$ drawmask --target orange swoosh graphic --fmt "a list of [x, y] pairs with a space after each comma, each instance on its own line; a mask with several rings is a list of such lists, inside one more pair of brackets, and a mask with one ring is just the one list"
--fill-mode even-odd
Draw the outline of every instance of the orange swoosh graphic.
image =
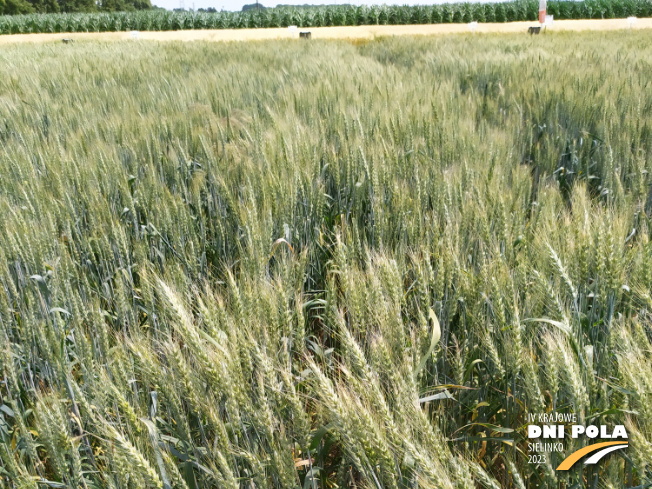
[[603, 448], [615, 445], [627, 445], [628, 442], [618, 441], [616, 442], [604, 442], [590, 445], [574, 452], [570, 455], [557, 467], [556, 471], [568, 470], [580, 459], [586, 455], [593, 452]]

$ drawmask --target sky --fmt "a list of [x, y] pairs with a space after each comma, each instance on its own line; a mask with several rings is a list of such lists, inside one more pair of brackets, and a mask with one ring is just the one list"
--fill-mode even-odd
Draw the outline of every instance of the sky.
[[[267, 7], [273, 7], [279, 4], [312, 4], [316, 5], [323, 4], [349, 4], [360, 5], [364, 4], [369, 5], [394, 4], [407, 5], [447, 3], [452, 0], [431, 1], [407, 0], [328, 0], [324, 1], [314, 0], [259, 0], [261, 4]], [[184, 1], [186, 9], [192, 9], [194, 4], [194, 9], [213, 7], [219, 10], [226, 10], [237, 11], [241, 10], [243, 5], [256, 2], [253, 0], [151, 0], [152, 4], [167, 9], [180, 8], [180, 1]]]

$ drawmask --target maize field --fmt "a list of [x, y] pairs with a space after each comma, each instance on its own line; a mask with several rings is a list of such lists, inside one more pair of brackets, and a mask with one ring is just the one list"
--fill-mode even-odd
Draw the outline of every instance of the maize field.
[[[652, 484], [652, 157], [652, 34], [642, 31], [619, 32], [388, 38], [358, 42], [336, 41], [237, 43], [78, 42], [4, 46], [0, 58], [0, 455], [0, 488], [320, 489], [645, 488]], [[527, 424], [530, 413], [574, 413], [581, 425], [624, 425], [630, 445], [595, 464], [556, 471], [565, 453], [550, 452], [542, 463], [529, 462]], [[566, 455], [592, 441], [567, 438]]]
[[[222, 11], [215, 13], [186, 11], [174, 12], [157, 10], [126, 12], [5, 15], [0, 17], [0, 34], [48, 33], [71, 32], [160, 31], [199, 29], [229, 29], [285, 27], [295, 25], [306, 28], [332, 26], [425, 24], [485, 22], [535, 21], [538, 17], [539, 2], [535, 0], [516, 0], [496, 3], [458, 3], [417, 6], [334, 6], [303, 8], [286, 7], [238, 12]], [[652, 16], [652, 0], [587, 0], [579, 2], [570, 0], [548, 1], [548, 13], [556, 19], [599, 19]]]

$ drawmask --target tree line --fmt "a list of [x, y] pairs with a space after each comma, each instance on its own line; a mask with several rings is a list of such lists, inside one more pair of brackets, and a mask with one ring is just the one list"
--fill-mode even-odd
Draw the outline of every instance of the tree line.
[[151, 9], [152, 7], [150, 0], [0, 0], [0, 15], [9, 15], [35, 13], [83, 12], [94, 12], [103, 11], [107, 12], [116, 11], [129, 11]]

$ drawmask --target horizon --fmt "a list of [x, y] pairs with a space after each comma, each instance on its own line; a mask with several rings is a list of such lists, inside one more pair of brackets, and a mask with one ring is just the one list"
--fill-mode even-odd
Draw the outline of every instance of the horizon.
[[[194, 10], [212, 8], [217, 10], [236, 11], [241, 11], [244, 5], [248, 5], [257, 2], [237, 0], [159, 0], [153, 1], [151, 5], [169, 10], [181, 8], [188, 10]], [[307, 2], [304, 0], [289, 0], [287, 1], [279, 2], [272, 5], [259, 2], [261, 6], [268, 8], [273, 8], [279, 4], [286, 5], [294, 5], [299, 6], [308, 4], [316, 6], [327, 5], [354, 5], [358, 6], [367, 5], [407, 5], [411, 6], [420, 5], [433, 5], [449, 3], [458, 3], [453, 0], [429, 1], [408, 1], [398, 2], [376, 1], [359, 1], [337, 0], [318, 2]], [[495, 3], [506, 0], [462, 0], [463, 3]]]

